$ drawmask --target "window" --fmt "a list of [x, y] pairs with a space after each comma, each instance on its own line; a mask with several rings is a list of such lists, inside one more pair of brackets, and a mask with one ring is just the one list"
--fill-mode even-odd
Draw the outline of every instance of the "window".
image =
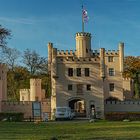
[[73, 76], [73, 68], [68, 68], [68, 76]]
[[89, 76], [89, 68], [85, 68], [85, 76]]
[[87, 85], [87, 91], [90, 91], [91, 89], [91, 85]]
[[88, 53], [88, 49], [86, 47], [86, 53]]
[[22, 96], [22, 101], [24, 101], [24, 96]]
[[82, 93], [83, 91], [83, 85], [82, 84], [78, 84], [77, 87], [77, 93]]
[[81, 68], [77, 68], [76, 71], [77, 69], [77, 76], [81, 76]]
[[39, 99], [39, 97], [37, 96], [35, 96], [35, 101], [38, 101]]
[[110, 91], [114, 91], [114, 83], [110, 83], [109, 85], [109, 89]]
[[115, 75], [114, 68], [109, 68], [109, 76], [114, 76]]
[[72, 90], [72, 85], [70, 85], [72, 84], [68, 85], [68, 90]]
[[113, 56], [108, 56], [108, 62], [113, 62], [114, 58]]

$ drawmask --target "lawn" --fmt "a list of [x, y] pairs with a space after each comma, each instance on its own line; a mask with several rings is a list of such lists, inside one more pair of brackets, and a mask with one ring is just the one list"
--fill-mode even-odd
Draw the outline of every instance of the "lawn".
[[5, 140], [7, 139], [12, 140], [10, 139], [16, 140], [14, 139], [21, 140], [49, 140], [53, 137], [55, 137], [59, 140], [136, 140], [140, 139], [140, 122], [109, 122], [101, 121], [93, 123], [91, 123], [87, 121], [64, 121], [59, 122], [53, 122], [41, 123], [37, 124], [28, 122], [0, 122], [0, 140]]

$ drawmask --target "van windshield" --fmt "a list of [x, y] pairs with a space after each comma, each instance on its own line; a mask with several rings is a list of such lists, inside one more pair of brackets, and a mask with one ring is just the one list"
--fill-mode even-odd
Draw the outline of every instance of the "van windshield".
[[66, 108], [57, 108], [57, 111], [60, 112], [66, 112]]

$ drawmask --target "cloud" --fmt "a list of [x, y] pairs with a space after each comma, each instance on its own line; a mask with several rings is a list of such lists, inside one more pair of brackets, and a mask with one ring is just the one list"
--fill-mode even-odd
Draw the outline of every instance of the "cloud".
[[20, 18], [14, 18], [4, 17], [0, 17], [0, 21], [9, 22], [17, 23], [24, 24], [34, 24], [36, 21], [32, 19]]

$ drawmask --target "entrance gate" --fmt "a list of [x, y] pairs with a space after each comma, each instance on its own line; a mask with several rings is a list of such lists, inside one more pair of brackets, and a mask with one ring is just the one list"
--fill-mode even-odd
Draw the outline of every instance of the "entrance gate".
[[71, 111], [75, 112], [76, 117], [86, 117], [86, 112], [85, 101], [82, 99], [73, 99], [69, 101], [69, 107], [73, 110]]

